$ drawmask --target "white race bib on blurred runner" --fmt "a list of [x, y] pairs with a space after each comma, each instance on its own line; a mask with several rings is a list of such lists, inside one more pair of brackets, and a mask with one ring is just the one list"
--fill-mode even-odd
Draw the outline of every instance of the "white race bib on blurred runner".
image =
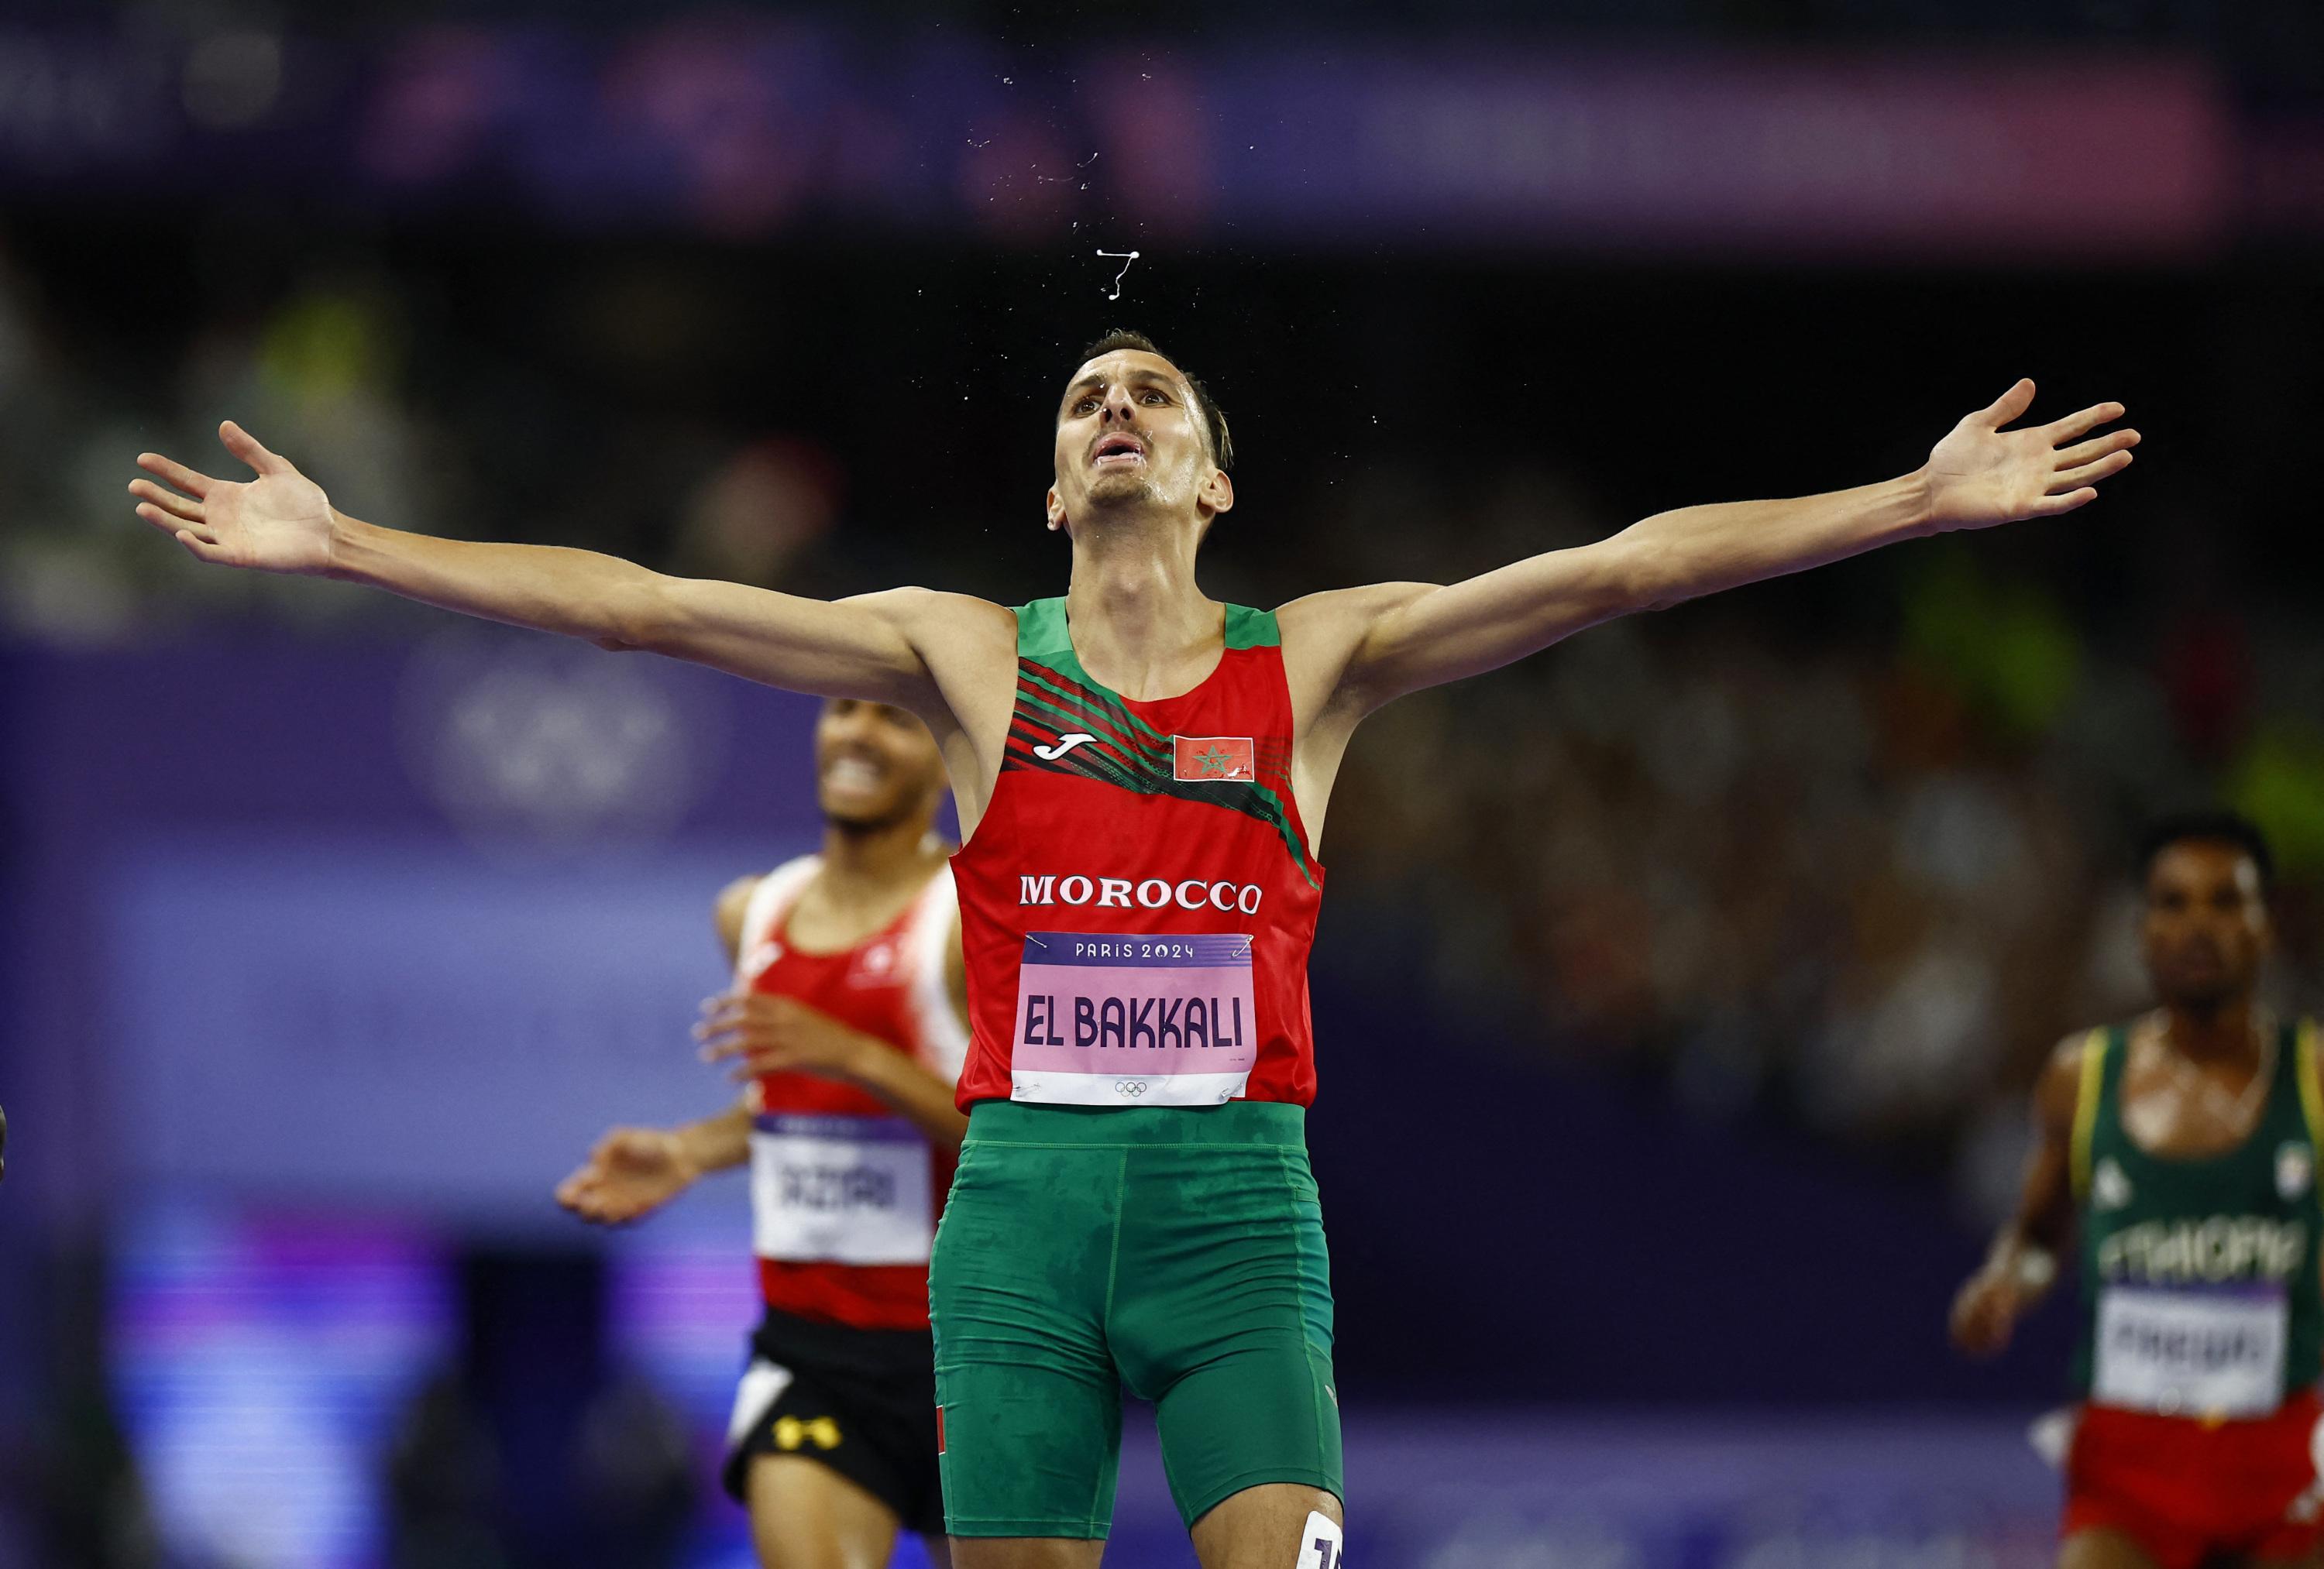
[[2241, 1418], [2267, 1415], [2282, 1403], [2287, 1360], [2289, 1304], [2282, 1286], [2176, 1289], [2107, 1286], [2098, 1299], [2091, 1395], [2098, 1404], [2163, 1415]]
[[755, 1252], [762, 1258], [790, 1262], [832, 1262], [852, 1265], [925, 1264], [929, 1257], [934, 1230], [930, 1146], [914, 1124], [900, 1117], [762, 1114], [755, 1119], [751, 1142]]

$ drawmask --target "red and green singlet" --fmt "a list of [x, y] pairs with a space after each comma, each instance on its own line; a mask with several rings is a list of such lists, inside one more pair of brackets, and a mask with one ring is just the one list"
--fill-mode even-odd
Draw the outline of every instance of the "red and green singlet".
[[1185, 694], [1151, 702], [1129, 700], [1093, 681], [1074, 652], [1062, 598], [1019, 608], [1017, 694], [1001, 769], [982, 821], [953, 863], [960, 900], [973, 1039], [957, 1096], [964, 1109], [978, 1100], [1102, 1106], [1213, 1106], [1235, 1099], [1310, 1104], [1315, 1087], [1305, 970], [1323, 884], [1292, 796], [1292, 711], [1274, 614], [1227, 606], [1222, 656], [1214, 672]]

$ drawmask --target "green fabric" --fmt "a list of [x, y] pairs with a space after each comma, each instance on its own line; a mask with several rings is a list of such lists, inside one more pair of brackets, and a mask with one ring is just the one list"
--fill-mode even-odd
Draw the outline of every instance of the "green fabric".
[[[1065, 597], [1038, 600], [1017, 608], [1019, 656], [1033, 658], [1072, 675], [1077, 682], [1094, 686], [1073, 653]], [[1230, 603], [1224, 607], [1224, 646], [1229, 651], [1279, 646], [1280, 635], [1275, 612]]]
[[[2289, 1299], [2285, 1393], [2316, 1384], [2324, 1358], [2324, 1306], [2318, 1287], [2318, 1243], [2324, 1228], [2315, 1170], [2317, 1152], [2301, 1103], [2296, 1029], [2286, 1024], [2279, 1038], [2268, 1097], [2252, 1133], [2239, 1145], [2213, 1157], [2185, 1159], [2154, 1155], [2139, 1147], [2124, 1127], [2119, 1111], [2128, 1031], [2121, 1025], [2107, 1032], [2089, 1152], [2089, 1178], [2080, 1213], [2081, 1331], [2072, 1367], [2073, 1388], [2087, 1397], [2093, 1374], [2094, 1342], [2100, 1292], [2110, 1279], [2132, 1285], [2220, 1287], [2263, 1279], [2255, 1261], [2244, 1270], [2215, 1274], [2197, 1259], [2202, 1236], [2242, 1222], [2295, 1226], [2301, 1232], [2298, 1258], [2282, 1276]], [[2305, 1173], [2287, 1194], [2278, 1174], [2286, 1161]], [[2153, 1244], [2135, 1255], [2122, 1245], [2143, 1239]]]
[[1077, 681], [1086, 679], [1073, 654], [1064, 597], [1035, 601], [1017, 608], [1019, 656], [1034, 658], [1054, 667], [1062, 668], [1061, 661], [1070, 662], [1070, 672]]
[[1231, 650], [1278, 646], [1281, 640], [1275, 613], [1231, 604], [1226, 607], [1224, 635], [1225, 647]]
[[1343, 1496], [1340, 1431], [1332, 1371], [1333, 1308], [1318, 1196], [1304, 1147], [1304, 1109], [1285, 1103], [1234, 1102], [1212, 1109], [1037, 1106], [994, 1101], [975, 1106], [930, 1267], [947, 1528], [952, 1536], [1103, 1537], [1111, 1526], [1119, 1454], [1121, 1389], [1155, 1403], [1167, 1482], [1187, 1525], [1236, 1491], [1268, 1482], [1305, 1483]]

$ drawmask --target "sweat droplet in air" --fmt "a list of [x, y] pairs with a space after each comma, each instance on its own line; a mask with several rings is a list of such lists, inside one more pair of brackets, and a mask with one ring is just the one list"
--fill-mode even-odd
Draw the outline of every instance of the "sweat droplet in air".
[[1135, 250], [1126, 252], [1110, 252], [1100, 249], [1095, 253], [1102, 258], [1124, 260], [1124, 266], [1117, 275], [1108, 299], [1119, 299], [1123, 280], [1131, 263], [1139, 257], [1140, 252]]

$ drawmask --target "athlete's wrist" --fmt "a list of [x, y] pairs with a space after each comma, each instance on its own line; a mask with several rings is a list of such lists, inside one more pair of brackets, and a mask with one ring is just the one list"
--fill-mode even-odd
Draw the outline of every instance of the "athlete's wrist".
[[2039, 1297], [2047, 1291], [2055, 1281], [2058, 1272], [2057, 1259], [2049, 1250], [2037, 1244], [2027, 1243], [2015, 1250], [2009, 1262], [2010, 1280], [2016, 1289], [2027, 1297]]
[[376, 545], [374, 537], [383, 531], [339, 511], [336, 507], [328, 507], [323, 550], [323, 561], [316, 575], [334, 580], [374, 585], [377, 578], [364, 564], [365, 554]]
[[862, 1087], [878, 1092], [889, 1079], [887, 1069], [898, 1054], [870, 1036], [850, 1031], [846, 1035], [837, 1068], [841, 1076]]
[[690, 1186], [703, 1176], [707, 1165], [706, 1154], [696, 1146], [700, 1133], [693, 1126], [662, 1130], [662, 1141], [673, 1175], [684, 1186]]
[[1944, 533], [1953, 526], [1940, 514], [1936, 481], [1926, 463], [1880, 487], [1886, 492], [1878, 509], [1887, 514], [1886, 537], [1881, 543], [1893, 543]]

